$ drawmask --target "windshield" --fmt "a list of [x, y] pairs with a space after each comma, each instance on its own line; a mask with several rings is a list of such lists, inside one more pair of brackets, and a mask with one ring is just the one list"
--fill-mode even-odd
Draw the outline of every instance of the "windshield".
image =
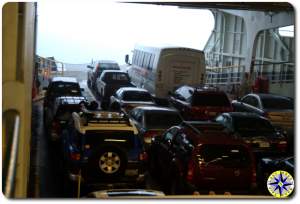
[[202, 146], [199, 152], [199, 160], [203, 161], [207, 165], [212, 165], [231, 166], [238, 167], [251, 165], [250, 164], [250, 158], [248, 153], [244, 147], [239, 145], [208, 144]]
[[124, 92], [123, 96], [123, 100], [128, 101], [143, 101], [152, 102], [152, 98], [150, 94], [148, 92], [136, 91], [126, 91], [128, 92]]
[[262, 98], [261, 101], [262, 99], [262, 104], [264, 108], [269, 109], [293, 109], [293, 104], [292, 100], [283, 98]]
[[267, 120], [256, 118], [245, 118], [247, 117], [239, 118], [238, 117], [234, 119], [234, 127], [236, 131], [249, 132], [274, 132], [274, 128], [273, 127]]
[[195, 92], [193, 96], [192, 105], [195, 106], [230, 106], [230, 103], [226, 95], [227, 94], [219, 93], [203, 93]]
[[151, 129], [166, 129], [170, 127], [175, 125], [179, 125], [182, 121], [181, 117], [175, 112], [164, 112], [152, 111], [145, 114], [145, 124], [146, 128]]
[[61, 82], [53, 84], [53, 89], [50, 91], [48, 91], [52, 93], [50, 94], [56, 97], [59, 96], [79, 96], [83, 95], [81, 93], [80, 86], [76, 83], [72, 83]]

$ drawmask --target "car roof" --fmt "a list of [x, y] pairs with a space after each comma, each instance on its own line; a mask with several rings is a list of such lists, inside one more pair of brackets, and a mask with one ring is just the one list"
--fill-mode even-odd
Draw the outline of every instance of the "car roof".
[[[215, 144], [234, 145], [241, 145], [245, 146], [245, 144], [241, 139], [235, 138], [228, 132], [219, 130], [213, 131], [202, 131], [198, 129], [192, 125], [189, 125], [189, 123], [182, 123], [187, 125], [180, 126], [180, 129], [187, 133], [188, 130], [192, 130], [187, 134], [191, 135], [188, 137], [193, 140], [195, 144]], [[213, 125], [217, 125], [217, 123], [213, 122], [212, 123]], [[209, 122], [206, 121], [208, 124]], [[205, 120], [204, 123], [205, 124]]]
[[145, 92], [149, 92], [145, 89], [134, 87], [123, 87], [118, 90], [124, 92], [127, 91], [134, 91]]
[[74, 77], [53, 77], [51, 81], [54, 82], [67, 82], [74, 83], [78, 83], [77, 79]]
[[229, 112], [227, 113], [223, 113], [223, 115], [228, 115], [235, 118], [252, 118], [263, 119], [267, 119], [255, 113], [241, 112]]
[[55, 102], [63, 105], [75, 104], [78, 104], [83, 101], [87, 101], [87, 99], [83, 96], [60, 96], [55, 99], [57, 101]]
[[289, 97], [273, 94], [268, 94], [260, 93], [256, 93], [254, 94], [248, 94], [251, 95], [256, 95], [262, 99], [268, 98], [277, 99], [275, 98], [280, 99], [286, 99], [290, 100], [290, 98], [287, 98]]
[[82, 110], [84, 111], [80, 114], [73, 112], [72, 115], [74, 121], [75, 127], [80, 133], [85, 134], [87, 130], [88, 131], [101, 130], [105, 130], [126, 131], [133, 131], [136, 135], [138, 132], [134, 124], [127, 116], [122, 113], [118, 112], [102, 111], [96, 111]]
[[217, 87], [205, 86], [193, 86], [187, 85], [183, 85], [179, 87], [175, 90], [178, 90], [180, 88], [185, 87], [190, 89], [197, 93], [217, 93], [226, 94], [223, 90], [219, 90]]
[[103, 74], [108, 73], [122, 73], [126, 74], [128, 73], [120, 70], [105, 70], [101, 73]]
[[133, 109], [138, 109], [146, 111], [163, 111], [174, 112], [178, 113], [178, 111], [176, 109], [164, 107], [154, 106], [139, 106]]

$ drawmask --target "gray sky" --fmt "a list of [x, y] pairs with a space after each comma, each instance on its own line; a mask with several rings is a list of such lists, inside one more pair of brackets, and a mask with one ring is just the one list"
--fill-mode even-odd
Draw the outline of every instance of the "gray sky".
[[93, 59], [115, 60], [121, 64], [124, 64], [124, 58], [125, 54], [130, 54], [136, 43], [150, 45], [166, 44], [184, 46], [199, 49], [203, 49], [205, 44], [213, 29], [214, 21], [212, 13], [208, 10], [180, 9], [176, 7], [165, 6], [147, 5], [129, 4], [109, 2], [102, 3], [99, 1], [80, 1], [69, 3], [66, 1], [38, 1], [38, 30], [37, 53], [44, 57], [54, 56], [58, 60], [68, 63], [85, 63], [89, 62]]

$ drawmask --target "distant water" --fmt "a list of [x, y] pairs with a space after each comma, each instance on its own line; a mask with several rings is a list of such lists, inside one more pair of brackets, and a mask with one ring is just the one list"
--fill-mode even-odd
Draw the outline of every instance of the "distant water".
[[88, 70], [87, 66], [88, 64], [89, 63], [83, 64], [71, 64], [65, 63], [64, 66], [64, 70], [69, 71], [80, 71], [87, 72]]

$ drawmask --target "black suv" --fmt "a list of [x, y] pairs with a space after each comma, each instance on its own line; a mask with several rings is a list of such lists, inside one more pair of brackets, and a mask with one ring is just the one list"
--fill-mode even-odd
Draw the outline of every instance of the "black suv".
[[82, 96], [82, 93], [83, 89], [81, 89], [79, 84], [76, 78], [72, 77], [56, 77], [52, 78], [48, 86], [43, 88], [46, 92], [44, 100], [44, 112], [48, 110], [49, 108], [53, 108], [54, 103], [56, 98], [62, 96]]
[[70, 120], [72, 112], [79, 112], [81, 109], [81, 104], [83, 103], [87, 103], [87, 101], [85, 97], [79, 96], [60, 96], [62, 97], [57, 97], [54, 103], [53, 108], [49, 109], [45, 112], [47, 114], [43, 117], [45, 118], [44, 122], [46, 134], [49, 136], [52, 141], [56, 141], [60, 138], [61, 132], [65, 127], [68, 121]]
[[74, 112], [67, 128], [63, 132], [63, 151], [65, 168], [68, 172], [68, 177], [72, 180], [77, 180], [81, 174], [81, 181], [88, 183], [92, 183], [101, 179], [101, 181], [117, 181], [126, 180], [143, 181], [144, 161], [147, 157], [144, 151], [142, 143], [138, 136], [138, 132], [132, 121], [123, 114], [118, 112], [96, 111], [91, 111], [83, 108], [83, 112], [77, 113]]

